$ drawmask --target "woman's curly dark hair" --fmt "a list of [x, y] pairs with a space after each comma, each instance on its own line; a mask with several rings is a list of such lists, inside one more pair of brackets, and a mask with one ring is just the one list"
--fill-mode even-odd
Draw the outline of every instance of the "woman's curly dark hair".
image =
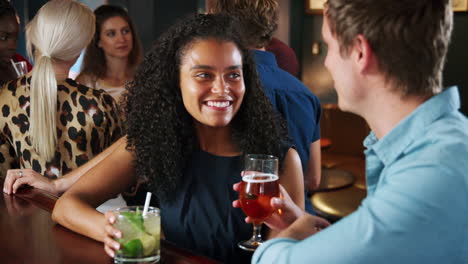
[[127, 118], [128, 149], [134, 151], [136, 174], [140, 177], [146, 177], [150, 180], [150, 184], [160, 201], [170, 201], [177, 185], [183, 178], [183, 173], [187, 163], [193, 152], [200, 148], [195, 131], [193, 118], [184, 107], [181, 94], [179, 77], [182, 58], [185, 52], [196, 41], [212, 39], [234, 43], [241, 52], [243, 61], [243, 73], [246, 90], [240, 109], [231, 122], [233, 133], [233, 140], [243, 153], [261, 153], [275, 155], [283, 159], [284, 141], [287, 137], [286, 127], [283, 120], [277, 115], [268, 99], [263, 92], [253, 59], [245, 45], [243, 44], [235, 21], [226, 15], [208, 15], [195, 15], [178, 22], [160, 37], [150, 52], [146, 55], [135, 76], [134, 80], [128, 86], [128, 91], [125, 96], [125, 107]]

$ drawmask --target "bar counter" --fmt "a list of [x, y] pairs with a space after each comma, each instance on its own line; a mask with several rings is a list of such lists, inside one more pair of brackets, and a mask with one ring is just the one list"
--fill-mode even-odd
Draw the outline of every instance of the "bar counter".
[[[56, 201], [57, 197], [38, 189], [25, 188], [12, 195], [1, 193], [0, 198], [0, 263], [8, 264], [19, 263], [28, 263], [39, 264], [43, 263], [54, 264], [59, 263], [75, 264], [89, 263], [110, 264], [114, 262], [104, 251], [103, 244], [69, 230], [52, 221], [51, 213]], [[161, 264], [180, 264], [219, 263], [208, 258], [178, 247], [162, 239], [161, 244]], [[0, 178], [0, 184], [3, 190], [3, 178]]]

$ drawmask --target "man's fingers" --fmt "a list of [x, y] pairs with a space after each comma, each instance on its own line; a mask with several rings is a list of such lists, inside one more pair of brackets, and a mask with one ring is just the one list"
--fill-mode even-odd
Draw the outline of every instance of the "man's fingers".
[[239, 183], [235, 183], [233, 186], [233, 188], [235, 191], [239, 191], [240, 181]]
[[272, 208], [277, 209], [283, 209], [284, 205], [284, 200], [280, 198], [273, 197], [270, 201], [270, 206], [271, 204]]
[[321, 228], [319, 229], [323, 229], [331, 225], [327, 220], [320, 217], [317, 217], [316, 223], [316, 227]]
[[288, 193], [284, 187], [280, 184], [279, 186], [280, 190], [280, 197], [286, 200], [291, 200], [291, 199]]
[[236, 200], [232, 202], [232, 206], [235, 208], [240, 208], [241, 206], [240, 201], [238, 200]]

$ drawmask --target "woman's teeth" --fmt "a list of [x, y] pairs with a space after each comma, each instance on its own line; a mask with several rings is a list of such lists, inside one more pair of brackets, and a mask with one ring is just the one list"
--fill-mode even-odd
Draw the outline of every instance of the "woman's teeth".
[[229, 101], [221, 101], [223, 102], [217, 101], [208, 101], [207, 104], [208, 106], [213, 107], [220, 107], [220, 108], [224, 107], [228, 107], [230, 103]]

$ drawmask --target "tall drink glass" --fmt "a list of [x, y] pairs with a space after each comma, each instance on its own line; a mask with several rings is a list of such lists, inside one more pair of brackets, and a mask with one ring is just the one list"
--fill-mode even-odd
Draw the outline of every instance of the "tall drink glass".
[[24, 61], [21, 61], [17, 62], [13, 62], [13, 66], [18, 78], [22, 76], [27, 74], [28, 72], [27, 67], [27, 63]]
[[261, 234], [261, 228], [264, 220], [271, 215], [274, 211], [270, 204], [271, 198], [279, 196], [278, 171], [278, 160], [275, 156], [256, 154], [248, 154], [245, 158], [244, 170], [239, 192], [239, 199], [241, 207], [245, 214], [253, 219], [253, 236], [248, 240], [237, 243], [240, 248], [249, 251], [254, 251], [263, 242]]
[[116, 218], [114, 226], [122, 232], [122, 238], [117, 240], [121, 245], [121, 249], [115, 253], [114, 263], [157, 263], [160, 258], [160, 234], [161, 230], [160, 225], [160, 212], [158, 208], [153, 207], [149, 207], [147, 214], [143, 216], [143, 206], [129, 206], [120, 208], [114, 211]]

